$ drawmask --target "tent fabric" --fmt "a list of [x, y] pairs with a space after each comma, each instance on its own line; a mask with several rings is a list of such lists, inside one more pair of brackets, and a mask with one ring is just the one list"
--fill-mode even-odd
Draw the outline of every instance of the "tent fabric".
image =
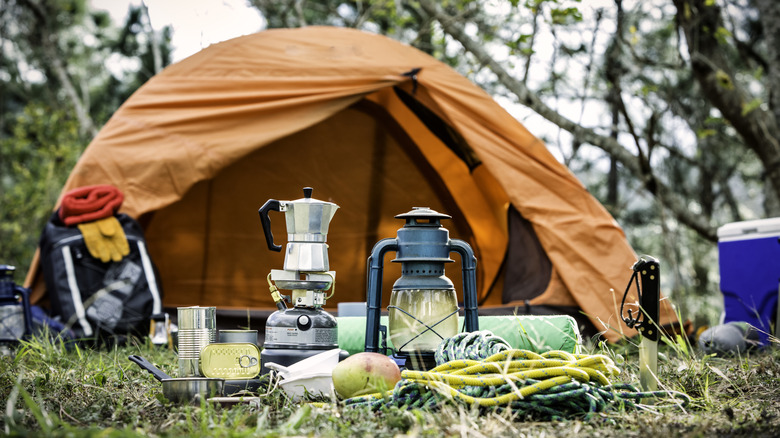
[[[620, 325], [617, 304], [637, 258], [619, 225], [566, 167], [549, 154], [546, 146], [477, 86], [429, 55], [383, 36], [345, 28], [310, 27], [265, 31], [213, 45], [159, 73], [139, 89], [115, 113], [84, 152], [66, 183], [63, 192], [86, 185], [113, 184], [126, 195], [122, 211], [144, 222], [148, 247], [162, 278], [166, 306], [207, 305], [234, 308], [273, 308], [266, 278], [271, 269], [282, 269], [283, 254], [268, 251], [256, 211], [268, 199], [290, 200], [302, 197], [301, 187], [314, 187], [313, 197], [339, 204], [328, 234], [330, 265], [337, 272], [335, 296], [329, 303], [366, 300], [366, 260], [375, 241], [394, 236], [403, 223], [393, 217], [420, 205], [453, 216], [443, 224], [453, 237], [469, 241], [478, 260], [478, 295], [484, 306], [512, 304], [511, 282], [525, 281], [510, 266], [524, 263], [523, 251], [543, 250], [545, 254], [529, 256], [529, 260], [549, 259], [548, 280], [534, 280], [536, 295], [529, 304], [576, 305], [599, 327], [610, 342], [637, 333]], [[510, 206], [530, 225], [537, 244], [507, 252], [510, 240]], [[390, 254], [385, 261], [384, 304], [401, 269]], [[37, 300], [44, 295], [36, 257], [26, 280]], [[283, 215], [271, 216], [276, 244], [286, 244]], [[661, 325], [676, 321], [667, 300], [663, 301]], [[447, 275], [460, 286], [459, 262], [447, 265]]]

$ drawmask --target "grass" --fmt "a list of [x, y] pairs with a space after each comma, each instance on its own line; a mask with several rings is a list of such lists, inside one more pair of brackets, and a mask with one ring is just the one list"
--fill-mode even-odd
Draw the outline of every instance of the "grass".
[[[387, 409], [378, 413], [331, 404], [324, 407], [291, 402], [280, 389], [267, 389], [258, 403], [227, 407], [206, 402], [194, 407], [169, 404], [163, 397], [160, 383], [126, 358], [131, 354], [141, 354], [169, 374], [176, 375], [177, 360], [174, 352], [142, 342], [109, 349], [67, 348], [44, 339], [36, 339], [17, 346], [12, 355], [0, 357], [0, 433], [12, 436], [125, 437], [148, 436], [232, 437], [259, 436], [387, 437], [404, 436], [427, 437], [452, 436], [487, 437], [558, 436], [599, 437], [662, 436], [666, 437], [757, 436], [780, 436], [780, 354], [776, 348], [735, 358], [704, 356], [681, 339], [660, 346], [659, 375], [662, 387], [687, 393], [693, 400], [685, 409], [651, 409], [643, 411], [614, 411], [585, 418], [545, 422], [516, 418], [508, 411], [481, 411], [461, 405], [449, 405], [436, 412]], [[622, 370], [618, 381], [639, 384], [636, 345], [627, 342], [619, 346], [586, 345], [587, 352], [607, 354], [614, 358]]]

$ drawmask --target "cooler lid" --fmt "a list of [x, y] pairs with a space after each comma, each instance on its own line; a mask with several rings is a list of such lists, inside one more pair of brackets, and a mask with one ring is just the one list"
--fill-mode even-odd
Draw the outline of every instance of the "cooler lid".
[[735, 222], [724, 225], [718, 228], [717, 233], [719, 241], [753, 239], [780, 235], [780, 217], [766, 219]]

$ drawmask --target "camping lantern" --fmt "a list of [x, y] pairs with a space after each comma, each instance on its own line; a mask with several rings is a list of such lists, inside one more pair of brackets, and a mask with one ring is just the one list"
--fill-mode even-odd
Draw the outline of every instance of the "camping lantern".
[[14, 344], [24, 337], [32, 334], [32, 323], [31, 310], [29, 301], [28, 290], [14, 283], [13, 278], [15, 267], [8, 265], [0, 265], [0, 345], [5, 346], [9, 344]]
[[365, 352], [377, 352], [379, 340], [383, 261], [386, 253], [393, 250], [398, 254], [394, 261], [402, 263], [402, 276], [393, 284], [388, 311], [388, 336], [396, 350], [395, 358], [399, 364], [411, 369], [426, 370], [435, 366], [434, 352], [440, 341], [458, 334], [458, 317], [459, 309], [456, 292], [452, 282], [445, 276], [444, 265], [454, 261], [448, 257], [452, 251], [460, 253], [463, 275], [463, 289], [466, 332], [478, 331], [478, 321], [476, 285], [476, 259], [470, 246], [464, 241], [449, 238], [449, 231], [441, 226], [441, 220], [451, 218], [428, 208], [415, 207], [412, 211], [395, 216], [406, 221], [404, 226], [398, 230], [396, 238], [383, 239], [375, 245], [368, 260], [367, 310]]

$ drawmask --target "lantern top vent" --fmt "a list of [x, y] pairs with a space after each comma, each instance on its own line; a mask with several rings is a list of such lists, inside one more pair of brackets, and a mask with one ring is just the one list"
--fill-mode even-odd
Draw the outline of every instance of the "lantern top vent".
[[407, 222], [403, 227], [412, 226], [441, 226], [441, 219], [451, 219], [450, 215], [439, 213], [427, 207], [413, 207], [413, 209], [406, 213], [396, 215], [395, 218], [403, 219]]

